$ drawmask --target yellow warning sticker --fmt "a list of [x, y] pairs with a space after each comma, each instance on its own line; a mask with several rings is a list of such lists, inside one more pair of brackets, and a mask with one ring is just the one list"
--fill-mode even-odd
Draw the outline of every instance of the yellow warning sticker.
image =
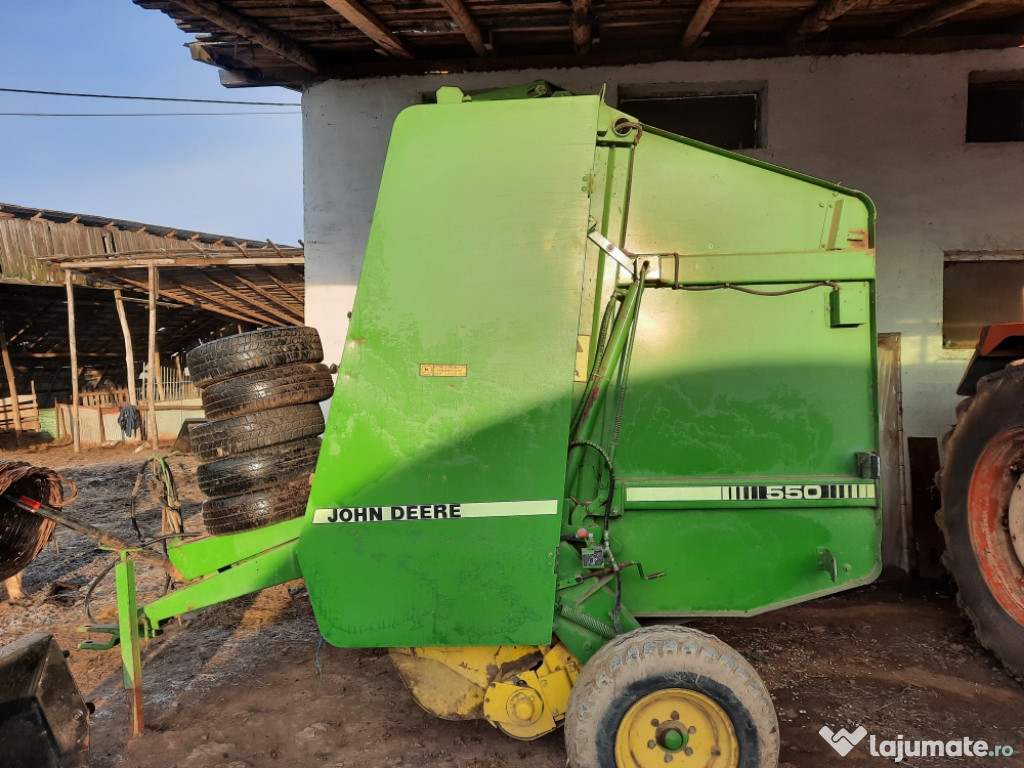
[[588, 335], [578, 335], [576, 358], [574, 377], [574, 382], [583, 382], [587, 381], [591, 337]]
[[419, 375], [423, 377], [467, 377], [468, 373], [468, 367], [464, 364], [419, 364]]

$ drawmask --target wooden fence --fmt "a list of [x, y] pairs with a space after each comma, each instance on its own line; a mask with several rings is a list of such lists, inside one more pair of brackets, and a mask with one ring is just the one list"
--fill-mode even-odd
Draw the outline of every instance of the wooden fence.
[[[21, 430], [26, 431], [39, 431], [40, 427], [38, 407], [34, 382], [32, 382], [30, 394], [19, 394], [17, 405], [21, 422]], [[15, 430], [14, 411], [14, 406], [12, 398], [0, 398], [0, 431], [11, 431]]]

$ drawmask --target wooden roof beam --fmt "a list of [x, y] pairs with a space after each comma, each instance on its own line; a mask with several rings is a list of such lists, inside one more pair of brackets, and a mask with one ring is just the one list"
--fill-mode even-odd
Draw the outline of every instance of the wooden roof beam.
[[[277, 324], [263, 317], [258, 317], [236, 307], [226, 307], [222, 299], [200, 290], [192, 286], [186, 286], [178, 283], [173, 289], [189, 296], [198, 297], [197, 305], [210, 312], [245, 322], [264, 326]], [[175, 296], [180, 300], [182, 298]]]
[[800, 22], [794, 27], [787, 37], [790, 41], [819, 34], [829, 28], [834, 20], [838, 18], [857, 5], [860, 0], [822, 0], [802, 18]]
[[283, 281], [278, 278], [268, 270], [267, 275], [275, 284], [287, 293], [292, 296], [295, 300], [304, 305], [304, 296], [299, 294], [291, 288]]
[[395, 58], [408, 59], [415, 58], [402, 41], [381, 21], [355, 0], [323, 0], [323, 2], [339, 14], [382, 48], [384, 52]]
[[702, 0], [687, 26], [680, 44], [680, 48], [687, 49], [694, 47], [705, 33], [706, 28], [717, 9], [720, 0]]
[[252, 18], [239, 13], [215, 0], [172, 0], [176, 5], [216, 25], [224, 30], [240, 36], [297, 65], [314, 74], [322, 71], [316, 56], [300, 44]]
[[579, 55], [585, 55], [590, 53], [593, 39], [593, 23], [592, 0], [572, 0], [571, 27], [575, 53]]
[[254, 292], [262, 296], [270, 302], [279, 307], [281, 312], [289, 317], [296, 325], [304, 325], [304, 319], [301, 313], [296, 311], [296, 307], [282, 300], [269, 291], [236, 273], [233, 277]]
[[484, 41], [480, 28], [473, 18], [463, 0], [439, 0], [459, 27], [477, 54], [482, 57], [487, 57], [492, 53]]
[[201, 273], [208, 283], [216, 287], [228, 295], [233, 297], [242, 302], [242, 306], [232, 305], [234, 310], [269, 319], [270, 324], [274, 324], [275, 320], [279, 323], [288, 324], [295, 321], [275, 307], [253, 301], [253, 298], [211, 277], [207, 274]]
[[970, 9], [982, 4], [986, 0], [952, 0], [937, 5], [913, 15], [898, 25], [893, 30], [893, 36], [898, 38], [908, 36], [940, 25], [950, 18]]

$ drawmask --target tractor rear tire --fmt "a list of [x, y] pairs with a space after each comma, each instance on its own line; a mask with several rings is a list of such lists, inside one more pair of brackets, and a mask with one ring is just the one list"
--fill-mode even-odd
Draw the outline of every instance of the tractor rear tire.
[[191, 430], [190, 435], [193, 452], [199, 460], [204, 462], [236, 456], [252, 451], [321, 434], [324, 429], [324, 419], [320, 406], [314, 403], [281, 407], [198, 425]]
[[204, 502], [203, 507], [204, 524], [211, 535], [221, 535], [251, 530], [302, 516], [305, 512], [310, 490], [308, 479], [303, 477], [253, 492]]
[[1024, 365], [1014, 365], [979, 380], [975, 397], [963, 401], [957, 411], [957, 424], [943, 441], [947, 461], [941, 473], [942, 508], [936, 517], [946, 539], [946, 563], [958, 586], [958, 602], [973, 623], [979, 641], [990, 650], [1015, 674], [1024, 676], [1024, 555], [1024, 542], [1014, 540], [1014, 530], [1019, 540], [1024, 522], [1024, 388]]
[[192, 382], [202, 389], [216, 382], [250, 371], [299, 363], [315, 363], [323, 360], [323, 351], [319, 336], [315, 328], [300, 326], [287, 326], [264, 329], [213, 340], [190, 351], [187, 356], [188, 367]]
[[566, 749], [570, 768], [643, 768], [670, 763], [674, 755], [706, 768], [776, 768], [780, 746], [778, 723], [771, 698], [755, 670], [734, 650], [713, 636], [686, 627], [654, 626], [634, 630], [607, 643], [587, 662], [571, 692], [565, 723]]
[[306, 477], [315, 470], [321, 444], [319, 438], [313, 437], [270, 447], [238, 456], [199, 465], [196, 475], [199, 488], [208, 497], [212, 499], [241, 494], [300, 477]]
[[230, 378], [208, 386], [202, 392], [202, 399], [205, 416], [212, 421], [289, 405], [319, 402], [331, 397], [333, 393], [333, 381], [327, 366], [317, 363], [307, 363], [260, 370]]

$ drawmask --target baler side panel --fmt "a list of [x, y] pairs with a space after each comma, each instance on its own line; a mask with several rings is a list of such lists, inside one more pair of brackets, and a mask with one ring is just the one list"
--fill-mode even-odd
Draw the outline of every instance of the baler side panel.
[[[299, 546], [299, 557], [320, 627], [328, 641], [343, 646], [387, 646], [541, 644], [550, 641], [554, 596], [554, 560], [558, 542], [582, 284], [598, 97], [549, 100], [443, 104], [406, 109], [395, 124], [346, 346]], [[389, 520], [393, 506], [428, 505], [431, 519], [417, 519]], [[382, 509], [383, 522], [350, 522], [355, 508]], [[488, 516], [469, 519], [465, 513], [474, 509]], [[451, 518], [456, 504], [463, 519]]]
[[[645, 130], [635, 146], [625, 238], [618, 240], [633, 254], [679, 254], [654, 258], [659, 271], [643, 296], [614, 461], [619, 492], [610, 537], [618, 561], [641, 561], [645, 572], [664, 572], [666, 576], [647, 582], [632, 568], [623, 575], [623, 603], [635, 616], [754, 613], [870, 581], [879, 569], [880, 521], [876, 481], [859, 476], [858, 455], [878, 450], [874, 304], [874, 209], [861, 194], [653, 130]], [[726, 488], [767, 486], [787, 496], [782, 502], [745, 499]], [[599, 442], [613, 444], [615, 408], [609, 397]], [[682, 502], [696, 485], [698, 498], [722, 488], [722, 499], [713, 503]], [[820, 498], [853, 487], [862, 498]], [[695, 291], [667, 288], [676, 279], [682, 285], [714, 289]], [[601, 497], [603, 493], [584, 486], [581, 498]], [[589, 455], [592, 474], [600, 474], [601, 460]], [[835, 557], [837, 579], [821, 564]], [[601, 289], [606, 297], [613, 286], [605, 279]]]

